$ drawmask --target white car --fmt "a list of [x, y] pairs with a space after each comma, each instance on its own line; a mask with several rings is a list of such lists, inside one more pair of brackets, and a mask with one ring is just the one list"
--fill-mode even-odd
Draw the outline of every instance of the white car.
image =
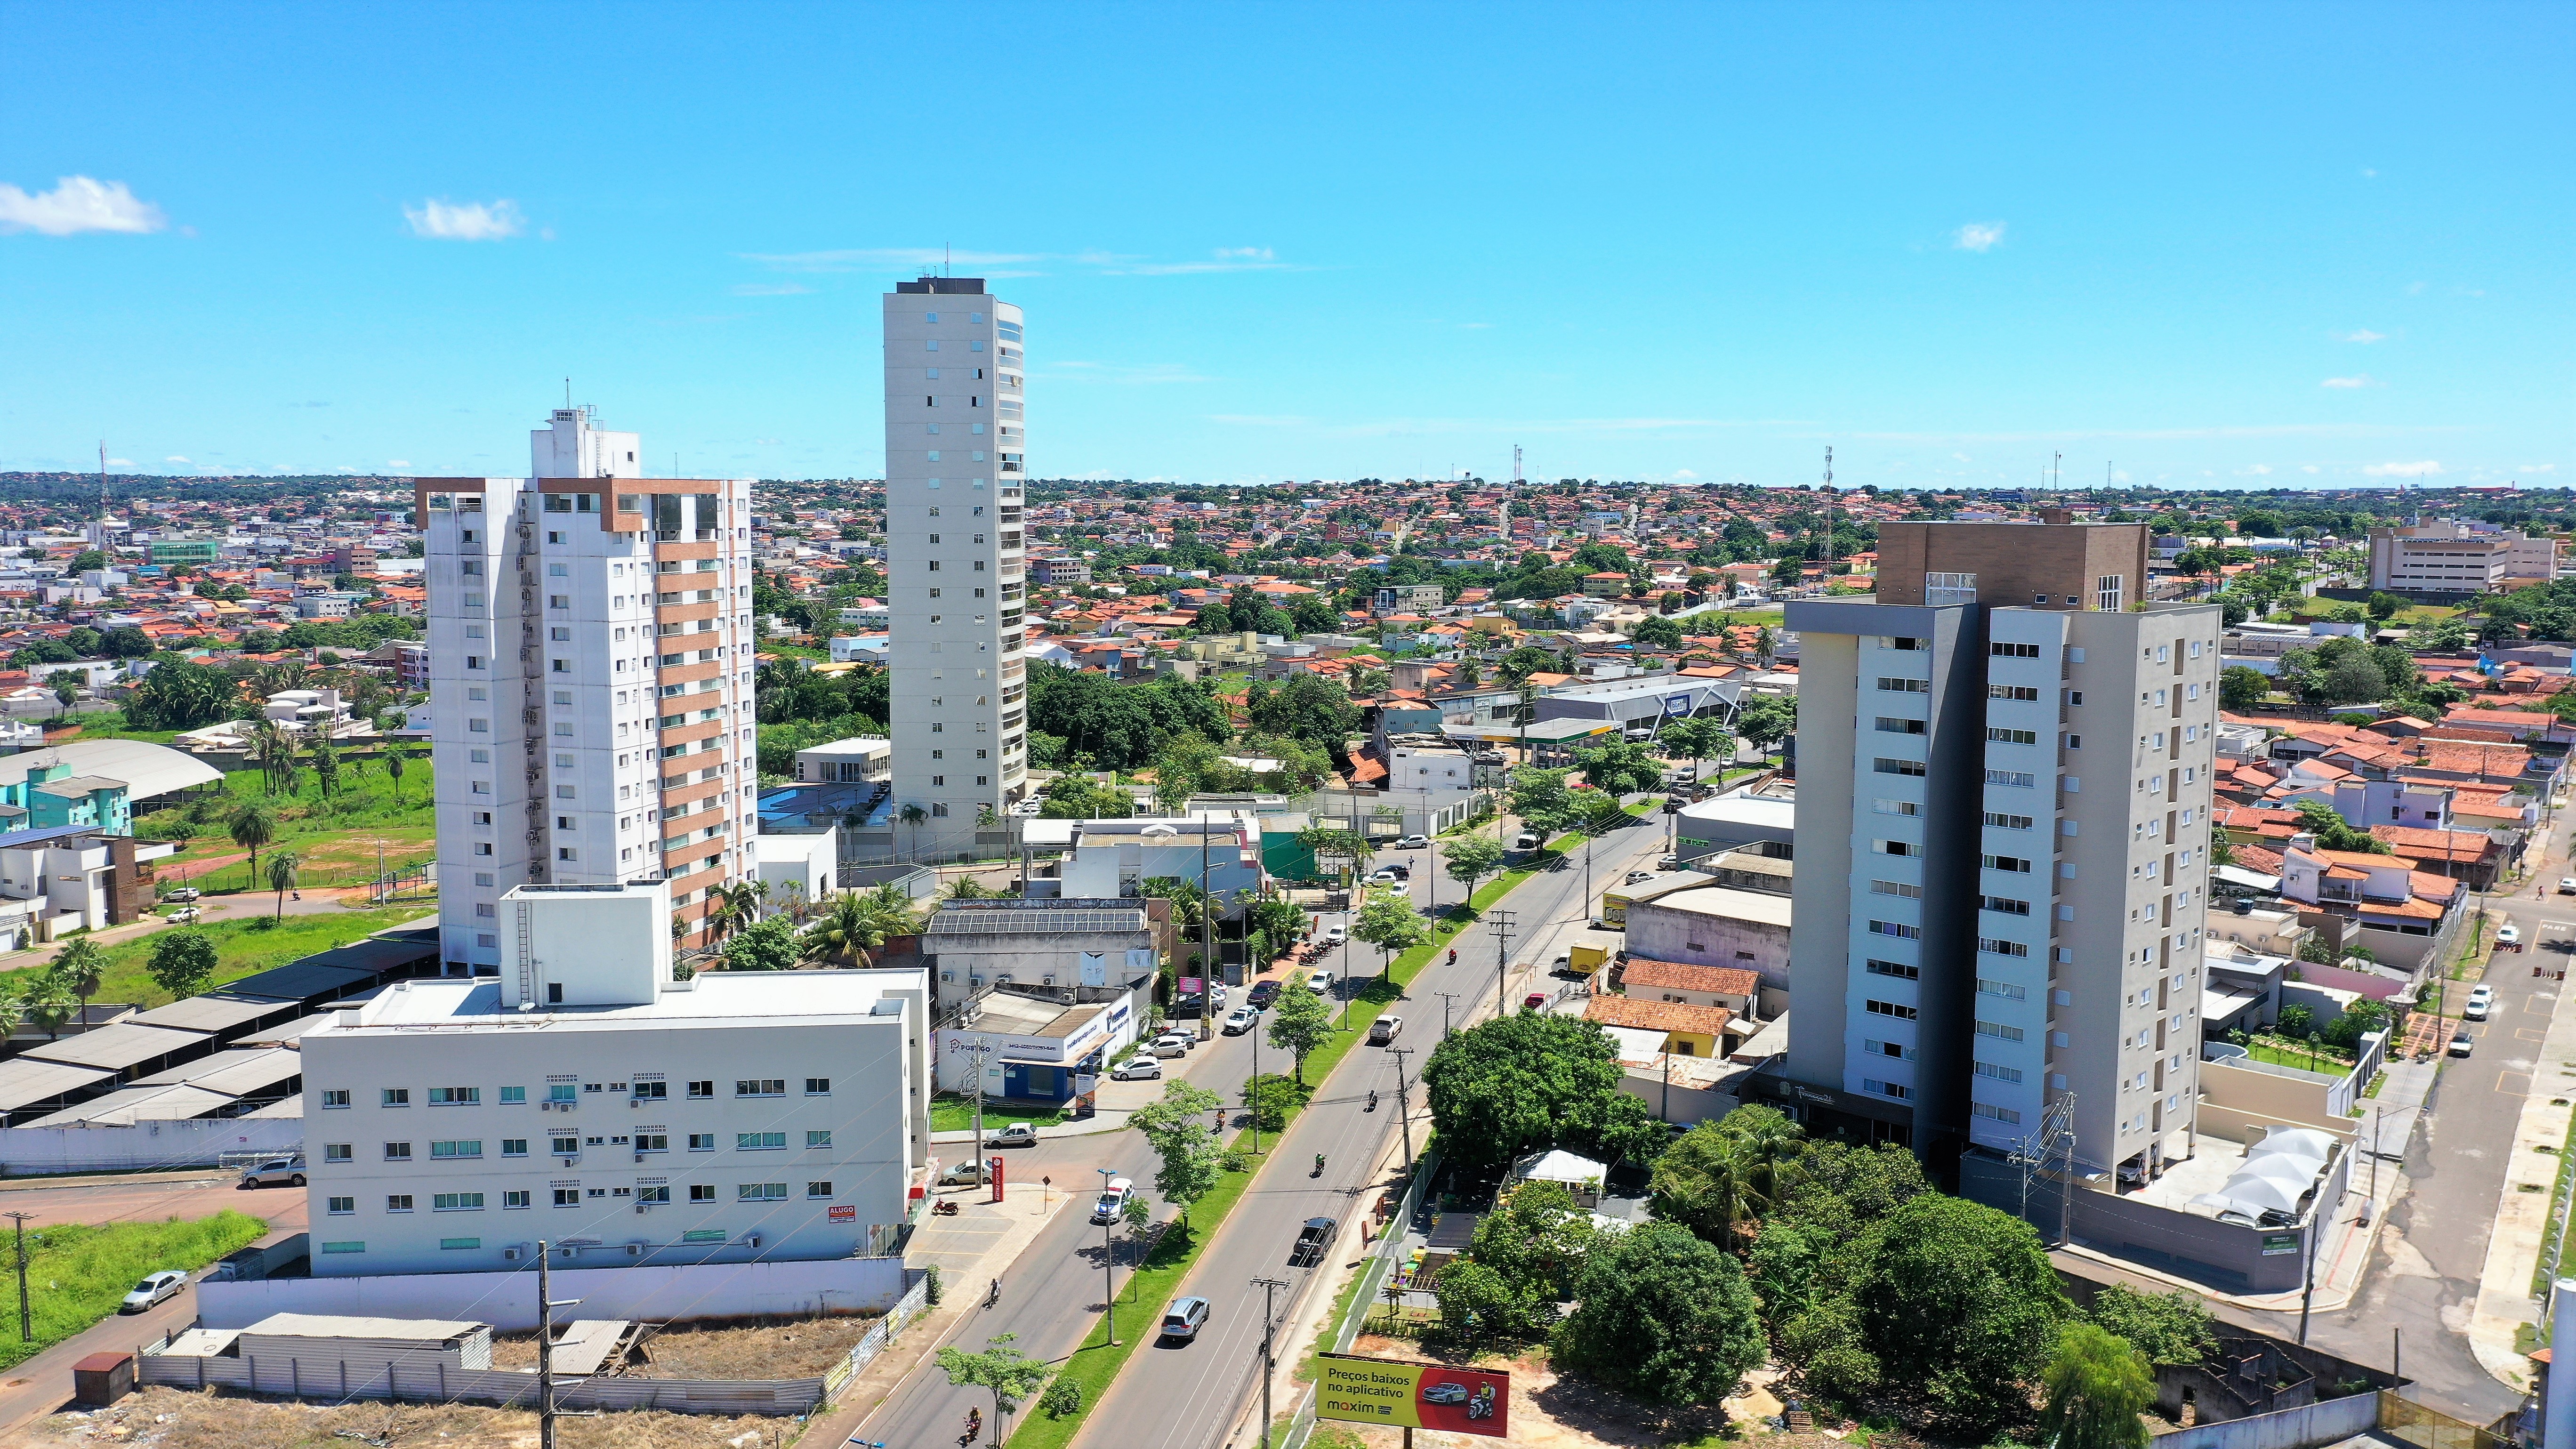
[[2576, 875], [2562, 878], [2558, 884], [2557, 893], [2564, 895], [2576, 895]]
[[1184, 1056], [1196, 1043], [1196, 1038], [1188, 1033], [1171, 1032], [1159, 1036], [1151, 1043], [1151, 1050], [1154, 1056], [1160, 1058], [1175, 1058]]
[[2470, 1021], [2483, 1021], [2488, 1019], [2494, 1000], [2494, 987], [2482, 984], [2472, 989], [2463, 1007], [2463, 1018]]
[[1335, 974], [1328, 970], [1317, 970], [1310, 973], [1305, 982], [1305, 988], [1318, 995], [1327, 996], [1332, 994], [1336, 980]]
[[1160, 1080], [1163, 1075], [1159, 1060], [1151, 1056], [1142, 1056], [1131, 1060], [1118, 1067], [1112, 1074], [1114, 1080]]
[[2496, 944], [2500, 946], [2518, 945], [2522, 938], [2518, 926], [2508, 923], [2498, 927], [2495, 936]]
[[1224, 1035], [1238, 1035], [1250, 1030], [1258, 1024], [1260, 1018], [1257, 1010], [1247, 1006], [1234, 1009], [1224, 1019], [1221, 1030]]
[[1133, 1190], [1132, 1180], [1124, 1177], [1113, 1177], [1108, 1183], [1105, 1190], [1098, 1195], [1090, 1220], [1093, 1224], [1102, 1225], [1116, 1222]]
[[1336, 922], [1325, 926], [1322, 933], [1322, 940], [1328, 944], [1336, 944], [1345, 941], [1348, 935], [1348, 929], [1345, 923]]
[[1428, 848], [1430, 842], [1426, 836], [1417, 834], [1402, 837], [1394, 842], [1394, 848], [1401, 850], [1411, 850]]
[[119, 1313], [135, 1313], [145, 1311], [175, 1296], [188, 1282], [186, 1273], [175, 1270], [165, 1270], [146, 1276], [125, 1296], [120, 1305]]

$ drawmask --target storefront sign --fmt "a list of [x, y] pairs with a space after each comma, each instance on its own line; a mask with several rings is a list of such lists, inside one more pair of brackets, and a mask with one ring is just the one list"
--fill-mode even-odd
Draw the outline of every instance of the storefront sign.
[[1315, 1403], [1318, 1418], [1503, 1438], [1508, 1436], [1509, 1377], [1507, 1373], [1373, 1359], [1350, 1355], [1320, 1355], [1323, 1376]]

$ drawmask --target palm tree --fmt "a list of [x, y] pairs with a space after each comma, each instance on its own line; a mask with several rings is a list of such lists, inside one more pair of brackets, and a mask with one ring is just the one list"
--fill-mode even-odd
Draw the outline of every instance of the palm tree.
[[294, 788], [300, 742], [293, 729], [279, 721], [262, 719], [253, 723], [246, 733], [251, 756], [260, 763], [268, 793], [275, 794], [282, 786], [291, 793]]
[[22, 998], [25, 1015], [48, 1031], [49, 1040], [58, 1040], [59, 1027], [83, 1009], [83, 1003], [68, 983], [49, 971], [38, 977]]
[[25, 1020], [25, 1006], [21, 997], [12, 993], [0, 992], [0, 1044], [4, 1042], [18, 1030]]
[[385, 766], [392, 782], [396, 807], [402, 804], [401, 785], [409, 752], [403, 747], [397, 746], [385, 751]]
[[845, 963], [856, 966], [870, 965], [872, 949], [882, 946], [886, 937], [870, 899], [852, 891], [833, 895], [820, 918], [800, 941], [800, 954], [804, 959]]
[[888, 938], [914, 934], [919, 930], [919, 918], [912, 900], [899, 885], [889, 882], [872, 889], [865, 897], [866, 909], [883, 935]]
[[81, 1025], [86, 1029], [86, 1002], [101, 986], [106, 959], [104, 953], [90, 936], [74, 936], [53, 961], [51, 971], [61, 977], [81, 1000]]
[[236, 845], [246, 848], [250, 853], [250, 867], [255, 876], [258, 869], [258, 852], [261, 847], [272, 843], [275, 837], [275, 821], [263, 805], [247, 803], [233, 814], [228, 827], [230, 837]]
[[320, 791], [324, 799], [329, 799], [339, 784], [340, 762], [337, 750], [326, 737], [316, 741], [310, 752]]
[[910, 829], [912, 852], [917, 858], [918, 838], [918, 829], [929, 817], [928, 812], [918, 804], [907, 804], [898, 811], [896, 818]]
[[297, 886], [297, 872], [302, 861], [294, 852], [278, 851], [272, 854], [267, 871], [268, 884], [278, 895], [276, 918], [281, 920], [286, 893]]

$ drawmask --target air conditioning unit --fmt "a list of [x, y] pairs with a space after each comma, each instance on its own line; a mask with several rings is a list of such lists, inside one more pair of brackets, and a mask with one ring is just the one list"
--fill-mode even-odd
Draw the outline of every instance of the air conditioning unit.
[[[634, 1205], [634, 1211], [639, 1215], [645, 1214], [647, 1210], [647, 1204], [639, 1202]], [[629, 1244], [630, 1253], [640, 1251], [641, 1245]]]
[[514, 1246], [504, 1248], [503, 1257], [505, 1262], [517, 1262], [522, 1256], [522, 1248]]
[[745, 1235], [743, 1242], [746, 1247], [757, 1249], [762, 1245], [762, 1235], [755, 1233]]
[[1042, 982], [1045, 986], [1052, 987], [1056, 984], [1056, 976], [1051, 973], [1042, 976]]
[[1005, 972], [997, 974], [995, 979], [997, 983], [1007, 983], [1011, 982], [1015, 979], [1013, 973]]
[[[625, 1246], [629, 1257], [641, 1257], [647, 1249], [648, 1245], [641, 1242], [631, 1242]], [[642, 1210], [639, 1205], [638, 1211]]]
[[634, 1161], [638, 1163], [642, 1163], [647, 1155], [641, 1151], [634, 1152]]
[[943, 984], [953, 984], [955, 980], [955, 972], [943, 970], [940, 974], [940, 979]]

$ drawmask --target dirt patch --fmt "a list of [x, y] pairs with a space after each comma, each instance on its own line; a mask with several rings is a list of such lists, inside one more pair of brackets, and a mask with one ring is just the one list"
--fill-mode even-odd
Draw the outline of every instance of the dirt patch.
[[[834, 1317], [792, 1320], [715, 1320], [671, 1325], [648, 1333], [643, 1340], [650, 1362], [627, 1368], [629, 1376], [668, 1378], [771, 1380], [818, 1377], [843, 1359], [877, 1320], [872, 1317]], [[497, 1369], [535, 1370], [537, 1359], [534, 1333], [495, 1335], [492, 1365]]]
[[[1575, 1378], [1559, 1378], [1543, 1351], [1529, 1351], [1515, 1357], [1493, 1355], [1462, 1365], [1509, 1371], [1512, 1381], [1509, 1418], [1512, 1444], [1572, 1449], [1637, 1449], [1674, 1443], [1689, 1443], [1726, 1434], [1730, 1416], [1720, 1407], [1668, 1410], [1642, 1404]], [[1362, 1334], [1352, 1347], [1355, 1354], [1423, 1362], [1447, 1362], [1411, 1340]], [[1401, 1430], [1351, 1426], [1360, 1440], [1373, 1448], [1401, 1444]], [[1798, 1449], [1807, 1436], [1765, 1435], [1765, 1448]], [[1738, 1425], [1738, 1432], [1763, 1428], [1757, 1419]], [[1836, 1442], [1818, 1435], [1814, 1444], [1832, 1449]]]
[[[106, 1410], [52, 1415], [29, 1426], [17, 1443], [42, 1449], [89, 1449], [108, 1444], [168, 1449], [350, 1449], [356, 1444], [433, 1445], [438, 1449], [536, 1449], [540, 1438], [534, 1413], [468, 1405], [396, 1405], [374, 1402], [327, 1405], [275, 1401], [149, 1386]], [[773, 1435], [793, 1432], [792, 1418], [701, 1416], [645, 1411], [559, 1419], [558, 1436], [562, 1449], [714, 1449], [741, 1435], [754, 1435], [744, 1443], [770, 1444]], [[337, 1437], [341, 1431], [367, 1436], [364, 1440]]]

